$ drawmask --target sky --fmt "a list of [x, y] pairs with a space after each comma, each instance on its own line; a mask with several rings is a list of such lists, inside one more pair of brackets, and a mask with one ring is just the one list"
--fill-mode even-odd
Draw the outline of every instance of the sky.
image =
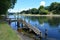
[[60, 2], [60, 0], [17, 0], [17, 1], [14, 8], [12, 9], [7, 10], [10, 12], [19, 12], [23, 10], [27, 10], [33, 8], [39, 8], [39, 6], [43, 5], [44, 6], [48, 6], [53, 2]]

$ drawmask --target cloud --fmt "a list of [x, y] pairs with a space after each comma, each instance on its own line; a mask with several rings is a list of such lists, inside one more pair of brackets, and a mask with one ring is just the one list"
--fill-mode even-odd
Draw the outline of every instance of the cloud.
[[45, 6], [45, 1], [41, 1], [40, 5], [43, 6]]
[[8, 12], [20, 12], [20, 10], [9, 9]]
[[9, 9], [8, 12], [20, 12], [24, 10], [28, 10], [30, 8], [24, 8], [22, 9]]

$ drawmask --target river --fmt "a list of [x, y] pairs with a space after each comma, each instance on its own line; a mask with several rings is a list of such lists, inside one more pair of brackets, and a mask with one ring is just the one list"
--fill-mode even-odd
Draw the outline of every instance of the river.
[[[42, 32], [43, 36], [45, 36], [44, 33], [45, 35], [45, 30], [47, 30], [47, 35], [46, 33], [47, 39], [45, 40], [60, 40], [60, 17], [56, 17], [44, 16], [19, 16], [19, 18], [21, 18], [26, 21], [26, 22], [31, 24], [31, 25], [36, 27], [37, 28]], [[15, 30], [17, 30], [16, 22], [12, 22], [11, 24], [11, 28]], [[15, 16], [11, 15], [9, 15], [9, 18], [15, 18]], [[16, 15], [16, 17], [17, 17], [17, 16]]]

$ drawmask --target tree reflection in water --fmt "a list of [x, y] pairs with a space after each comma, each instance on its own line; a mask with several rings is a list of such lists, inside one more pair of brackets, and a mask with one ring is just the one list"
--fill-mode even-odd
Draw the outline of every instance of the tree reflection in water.
[[59, 25], [60, 23], [60, 17], [51, 17], [53, 18], [48, 20], [49, 25], [55, 27]]
[[51, 17], [47, 16], [49, 17], [45, 16], [28, 16], [24, 18], [28, 19], [32, 21], [36, 21], [36, 20], [40, 23], [38, 24], [48, 23], [50, 23], [48, 24], [52, 27], [55, 27], [59, 25], [60, 23], [60, 17]]

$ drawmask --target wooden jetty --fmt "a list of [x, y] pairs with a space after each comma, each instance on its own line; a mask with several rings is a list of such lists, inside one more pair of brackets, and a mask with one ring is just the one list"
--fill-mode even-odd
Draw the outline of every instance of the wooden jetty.
[[36, 27], [29, 24], [31, 23], [28, 23], [24, 20], [21, 19], [17, 20], [11, 20], [11, 17], [9, 20], [9, 17], [7, 21], [14, 22], [14, 21], [18, 21], [19, 23], [23, 23], [24, 25], [23, 29], [24, 28], [26, 28], [24, 27], [31, 29], [29, 30], [33, 30], [37, 35], [40, 35], [41, 31]]
[[40, 34], [41, 31], [36, 27], [31, 25], [25, 21], [23, 21], [23, 25], [24, 23], [29, 29], [33, 30], [36, 34]]

